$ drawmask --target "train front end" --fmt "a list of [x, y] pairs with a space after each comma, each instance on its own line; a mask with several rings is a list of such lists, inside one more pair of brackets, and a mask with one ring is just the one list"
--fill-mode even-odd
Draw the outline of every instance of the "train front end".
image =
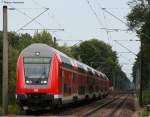
[[31, 109], [34, 110], [46, 108], [52, 104], [54, 98], [51, 90], [52, 90], [50, 81], [51, 79], [51, 75], [52, 57], [54, 52], [53, 48], [51, 48], [48, 46], [44, 44], [32, 44], [23, 50], [20, 55], [17, 62], [16, 75], [16, 97], [17, 101], [21, 107], [25, 110]]

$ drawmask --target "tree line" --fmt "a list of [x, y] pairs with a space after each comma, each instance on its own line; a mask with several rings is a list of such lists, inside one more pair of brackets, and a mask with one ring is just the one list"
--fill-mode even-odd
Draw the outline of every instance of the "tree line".
[[[137, 55], [137, 57], [133, 67], [133, 76], [134, 80], [133, 80], [136, 87], [139, 85], [140, 81], [140, 76], [139, 72], [143, 72], [141, 73], [142, 75], [141, 80], [143, 81], [143, 85], [142, 90], [143, 88], [143, 103], [145, 104], [150, 103], [150, 92], [149, 94], [150, 88], [150, 50], [149, 52], [150, 48], [150, 1], [148, 0], [133, 0], [129, 2], [129, 7], [130, 5], [131, 10], [127, 16], [128, 24], [129, 28], [131, 31], [135, 31], [140, 40], [141, 44], [140, 51]], [[139, 70], [142, 68], [142, 71]], [[139, 94], [139, 91], [138, 92]]]

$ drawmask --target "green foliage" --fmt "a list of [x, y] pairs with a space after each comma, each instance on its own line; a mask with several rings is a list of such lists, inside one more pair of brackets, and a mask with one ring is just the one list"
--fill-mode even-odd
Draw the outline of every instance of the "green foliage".
[[149, 100], [150, 96], [150, 92], [149, 94], [150, 89], [147, 89], [142, 92], [143, 95], [142, 96], [144, 106], [145, 105], [149, 103], [150, 103], [150, 98]]
[[11, 116], [15, 115], [19, 115], [21, 111], [21, 108], [16, 104], [12, 104], [14, 105], [9, 105], [8, 108], [8, 114]]
[[130, 5], [132, 8], [132, 9], [128, 15], [127, 18], [128, 22], [129, 20], [128, 24], [130, 29], [133, 30], [133, 29], [137, 30], [143, 26], [145, 22], [145, 18], [147, 13], [145, 7], [142, 3], [141, 1], [137, 2], [131, 2]]
[[50, 46], [53, 46], [53, 43], [52, 36], [50, 35], [51, 34], [45, 31], [44, 31], [40, 33], [35, 33], [35, 35], [33, 37], [26, 33], [27, 34], [21, 34], [18, 41], [18, 45], [17, 43], [16, 46], [17, 50], [21, 51], [22, 49], [33, 43], [44, 43]]
[[9, 87], [9, 101], [10, 103], [14, 103], [15, 97], [15, 79], [16, 69], [15, 71], [16, 67], [17, 60], [19, 53], [17, 50], [10, 46], [9, 49], [9, 60], [8, 61], [9, 65], [8, 69], [9, 67], [8, 71], [9, 75], [9, 83], [8, 81]]
[[71, 48], [70, 48], [66, 46], [58, 46], [57, 49], [62, 52], [71, 57], [73, 57], [71, 52]]
[[[150, 89], [150, 51], [149, 53], [150, 47], [150, 5], [150, 1], [149, 0], [145, 0], [149, 3], [144, 5], [143, 0], [138, 0], [138, 2], [135, 2], [131, 3], [132, 7], [130, 8], [132, 8], [131, 12], [127, 16], [129, 24], [129, 28], [132, 30], [136, 30], [136, 32], [138, 35], [141, 41], [142, 46], [143, 50], [141, 54], [141, 50], [139, 53], [135, 63], [134, 62], [133, 71], [133, 76], [134, 80], [133, 80], [136, 87], [138, 87], [138, 83], [140, 83], [139, 74], [138, 75], [138, 70], [140, 70], [140, 62], [141, 56], [142, 54], [142, 59], [143, 61], [141, 66], [143, 70], [142, 71], [142, 75], [143, 85], [142, 89], [143, 89], [143, 105], [150, 104], [150, 97], [149, 93]], [[138, 93], [138, 88], [137, 91]]]
[[[128, 14], [127, 19], [128, 17], [129, 28], [132, 30], [136, 30], [137, 33], [141, 41], [143, 50], [141, 55], [141, 50], [139, 53], [135, 63], [133, 67], [133, 74], [134, 82], [137, 86], [137, 81], [139, 81], [137, 73], [137, 70], [140, 69], [140, 57], [142, 54], [142, 61], [143, 59], [142, 66], [141, 66], [143, 70], [142, 71], [143, 76], [142, 79], [144, 83], [143, 87], [143, 91], [144, 90], [146, 91], [148, 88], [149, 90], [150, 84], [149, 85], [150, 79], [150, 51], [149, 53], [150, 47], [150, 13], [149, 0], [147, 0], [144, 2], [142, 1], [144, 0], [134, 0], [138, 2], [133, 2], [130, 4], [132, 9], [130, 13]], [[146, 3], [147, 1], [147, 4], [144, 3]]]
[[143, 111], [138, 114], [139, 116], [140, 117], [149, 117], [150, 116], [150, 112], [148, 112], [144, 107]]
[[77, 59], [86, 64], [92, 67], [105, 73], [108, 77], [110, 79], [111, 85], [116, 84], [115, 87], [120, 88], [118, 89], [128, 88], [129, 86], [124, 85], [126, 84], [130, 84], [130, 82], [127, 78], [124, 72], [122, 72], [121, 68], [118, 62], [117, 56], [115, 51], [112, 50], [111, 46], [105, 43], [104, 42], [97, 39], [93, 39], [86, 41], [82, 42], [79, 46], [72, 47], [71, 50], [72, 56], [73, 56]]
[[0, 105], [0, 117], [2, 113], [2, 109]]

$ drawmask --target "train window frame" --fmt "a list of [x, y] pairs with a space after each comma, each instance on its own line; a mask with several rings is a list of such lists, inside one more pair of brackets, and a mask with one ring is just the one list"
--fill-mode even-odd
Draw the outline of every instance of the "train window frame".
[[52, 57], [41, 57], [37, 56], [39, 57], [23, 57], [23, 65], [24, 63], [28, 64], [28, 63], [33, 64], [37, 64], [35, 63], [39, 64], [43, 64], [43, 61], [40, 62], [42, 63], [36, 62], [33, 63], [33, 60], [32, 63], [30, 62], [25, 62], [25, 59], [48, 59], [49, 61], [50, 62], [45, 62], [45, 64], [48, 63], [50, 63], [51, 65]]
[[[38, 57], [23, 57], [23, 66], [25, 66], [25, 64], [31, 64], [32, 65], [32, 64], [49, 64], [49, 67], [48, 67], [49, 69], [48, 70], [47, 78], [45, 78], [47, 80], [47, 83], [49, 81], [50, 69], [51, 69], [51, 66], [52, 64], [51, 63], [52, 62], [52, 57], [39, 57], [39, 56]], [[46, 58], [46, 59], [49, 59], [49, 62], [43, 62], [43, 63], [41, 62], [41, 63], [38, 62], [34, 62], [32, 61], [32, 62], [31, 61], [30, 62], [28, 61], [28, 62], [25, 61], [25, 59], [41, 59], [41, 58], [43, 59]], [[26, 78], [26, 74], [25, 74], [25, 67], [23, 69], [24, 70], [24, 79], [25, 81], [28, 80], [29, 78]], [[28, 86], [28, 85], [35, 85], [35, 84], [26, 84]], [[35, 80], [34, 78], [32, 80]], [[39, 85], [38, 83], [37, 85]], [[40, 78], [40, 79], [42, 79]], [[48, 85], [46, 84], [46, 85]], [[33, 62], [33, 63], [32, 62]], [[30, 79], [31, 80], [31, 79]], [[40, 84], [41, 85], [41, 84]], [[44, 85], [44, 84], [43, 84]]]
[[61, 58], [62, 66], [70, 69], [73, 69], [73, 67], [71, 63], [71, 60], [67, 57], [60, 54], [59, 53], [60, 60]]

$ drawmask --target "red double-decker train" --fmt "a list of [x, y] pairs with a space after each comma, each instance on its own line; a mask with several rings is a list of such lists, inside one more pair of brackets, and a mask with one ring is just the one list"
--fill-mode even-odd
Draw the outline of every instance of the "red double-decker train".
[[96, 98], [97, 97], [103, 97], [107, 95], [109, 90], [109, 81], [105, 74], [94, 69], [86, 65], [71, 58], [57, 50], [44, 44], [31, 44], [31, 45], [25, 48], [20, 54], [17, 62], [16, 75], [16, 98], [22, 108], [25, 110], [31, 109], [34, 110], [47, 108], [72, 102], [76, 102], [80, 100]]

